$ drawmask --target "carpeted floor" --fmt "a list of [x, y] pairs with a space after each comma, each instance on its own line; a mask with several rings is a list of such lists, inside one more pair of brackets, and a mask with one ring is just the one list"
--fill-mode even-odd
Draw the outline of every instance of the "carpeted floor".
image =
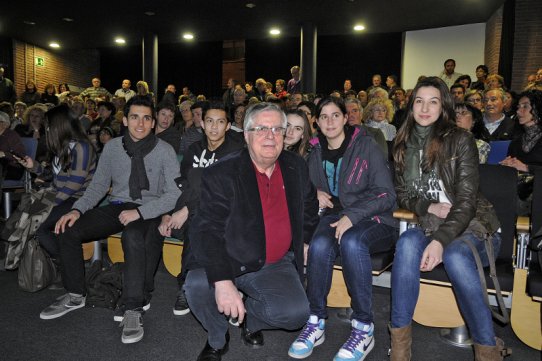
[[[0, 360], [52, 360], [56, 361], [113, 360], [195, 360], [206, 340], [206, 333], [192, 315], [174, 316], [172, 311], [176, 290], [176, 280], [161, 266], [156, 276], [156, 287], [149, 310], [144, 317], [145, 336], [141, 342], [126, 346], [120, 342], [121, 330], [113, 319], [113, 312], [107, 309], [87, 308], [75, 311], [55, 320], [41, 320], [38, 315], [42, 309], [54, 301], [63, 291], [44, 290], [36, 293], [26, 293], [17, 288], [17, 271], [0, 271]], [[286, 351], [298, 332], [264, 331], [265, 347], [255, 350], [247, 348], [239, 339], [240, 330], [231, 326], [230, 350], [222, 359], [226, 361], [264, 360], [268, 361], [289, 360]], [[474, 359], [472, 350], [453, 347], [439, 341], [438, 330], [415, 325], [414, 330], [413, 360], [420, 361], [466, 361]], [[389, 336], [386, 327], [389, 317], [389, 290], [374, 286], [375, 339], [377, 344], [366, 360], [388, 360]], [[330, 309], [325, 343], [317, 348], [308, 360], [331, 360], [349, 334], [350, 325], [338, 318], [336, 309]], [[514, 335], [510, 327], [496, 326], [496, 332], [513, 350], [514, 354], [507, 361], [529, 361], [542, 360], [541, 353], [522, 344]]]

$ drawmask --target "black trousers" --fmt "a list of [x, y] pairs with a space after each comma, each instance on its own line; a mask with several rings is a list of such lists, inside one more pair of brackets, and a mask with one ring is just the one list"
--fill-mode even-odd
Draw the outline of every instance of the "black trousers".
[[115, 233], [122, 232], [121, 240], [125, 263], [123, 271], [123, 287], [122, 302], [126, 305], [126, 309], [134, 309], [143, 306], [144, 300], [154, 288], [154, 277], [159, 261], [162, 248], [163, 239], [160, 235], [158, 229], [160, 222], [160, 217], [145, 220], [139, 219], [125, 226], [120, 223], [118, 216], [122, 211], [138, 208], [136, 203], [127, 203], [118, 205], [109, 205], [95, 208], [86, 212], [76, 221], [72, 227], [67, 227], [64, 234], [59, 235], [60, 247], [60, 255], [62, 266], [62, 278], [64, 286], [69, 293], [85, 294], [84, 263], [81, 244], [103, 238]]
[[48, 217], [40, 226], [36, 232], [37, 239], [42, 247], [48, 252], [52, 259], [58, 260], [60, 255], [58, 236], [53, 232], [57, 221], [65, 214], [69, 212], [77, 199], [73, 197], [71, 197], [58, 205], [53, 207]]

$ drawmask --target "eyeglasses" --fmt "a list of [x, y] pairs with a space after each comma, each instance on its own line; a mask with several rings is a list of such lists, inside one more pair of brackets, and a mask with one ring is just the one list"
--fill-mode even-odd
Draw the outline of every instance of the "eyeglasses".
[[373, 112], [385, 112], [383, 113], [387, 112], [387, 109], [383, 108], [373, 108]]
[[273, 136], [284, 135], [286, 130], [284, 127], [275, 127], [259, 126], [255, 126], [257, 127], [250, 128], [245, 131], [252, 132], [253, 132], [258, 136], [265, 136], [270, 133], [268, 132], [270, 131], [272, 132]]
[[470, 115], [470, 112], [468, 110], [464, 110], [462, 111], [456, 111], [455, 113], [457, 117], [461, 116], [465, 116]]

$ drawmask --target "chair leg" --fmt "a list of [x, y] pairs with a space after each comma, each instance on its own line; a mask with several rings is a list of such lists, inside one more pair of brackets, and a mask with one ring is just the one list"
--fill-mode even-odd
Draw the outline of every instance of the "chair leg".
[[11, 192], [6, 191], [2, 191], [2, 202], [4, 217], [7, 220], [11, 215], [12, 207], [12, 203]]
[[445, 328], [440, 330], [440, 336], [442, 340], [446, 343], [458, 347], [465, 348], [469, 348], [473, 345], [472, 338], [471, 340], [466, 324], [458, 327], [452, 328]]

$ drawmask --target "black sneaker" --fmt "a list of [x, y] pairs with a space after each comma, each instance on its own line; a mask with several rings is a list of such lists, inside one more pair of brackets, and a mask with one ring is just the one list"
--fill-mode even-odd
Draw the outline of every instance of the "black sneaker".
[[[123, 304], [119, 304], [114, 311], [114, 321], [118, 322], [122, 322], [126, 311], [125, 305]], [[148, 311], [150, 308], [150, 300], [145, 300], [145, 305], [142, 307], [143, 311]]]
[[178, 292], [175, 304], [173, 310], [173, 314], [179, 316], [185, 315], [189, 313], [191, 311], [190, 310], [184, 291], [183, 292], [182, 290]]

